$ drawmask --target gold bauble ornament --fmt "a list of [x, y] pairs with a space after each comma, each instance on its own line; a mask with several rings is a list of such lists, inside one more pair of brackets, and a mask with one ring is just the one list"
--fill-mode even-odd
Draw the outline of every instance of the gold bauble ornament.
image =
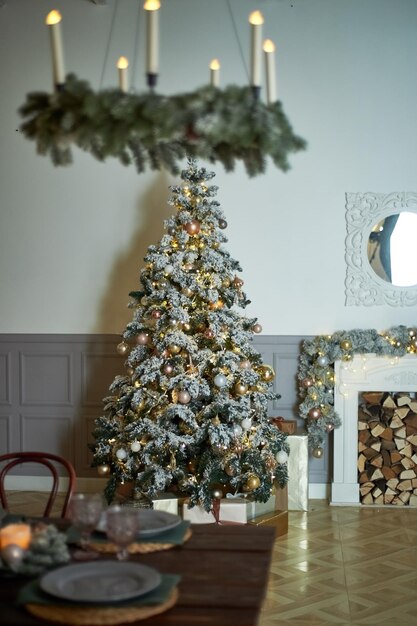
[[233, 476], [235, 472], [234, 473], [234, 469], [230, 464], [226, 464], [224, 469], [225, 473], [229, 476]]
[[123, 341], [117, 345], [117, 351], [120, 355], [124, 355], [128, 352], [129, 348], [129, 345]]
[[105, 477], [109, 475], [111, 471], [111, 467], [107, 464], [102, 464], [97, 467], [97, 472], [100, 477]]
[[259, 488], [259, 487], [261, 483], [259, 477], [255, 474], [251, 474], [247, 479], [244, 487], [245, 491], [251, 491], [256, 489]]
[[263, 365], [259, 368], [259, 372], [261, 377], [264, 381], [268, 382], [274, 379], [275, 375], [273, 368], [267, 365]]
[[323, 448], [319, 447], [317, 447], [312, 450], [312, 454], [315, 458], [319, 459], [323, 457], [324, 452]]
[[168, 349], [169, 353], [173, 355], [179, 354], [181, 352], [181, 348], [179, 345], [175, 344], [170, 344], [172, 345], [169, 345], [167, 349]]
[[340, 343], [340, 347], [344, 350], [350, 350], [352, 346], [351, 342], [348, 340], [342, 340]]
[[193, 293], [192, 289], [188, 287], [184, 287], [182, 290], [182, 294], [187, 297], [190, 297], [194, 294]]
[[226, 288], [230, 287], [231, 283], [231, 280], [229, 278], [225, 278], [222, 282], [222, 287]]
[[244, 395], [247, 393], [248, 389], [247, 385], [244, 384], [240, 382], [237, 382], [234, 387], [235, 393], [239, 395]]
[[218, 310], [222, 308], [223, 308], [224, 304], [222, 300], [218, 298], [217, 302], [210, 302], [208, 306], [210, 310]]
[[216, 241], [215, 240], [212, 244], [212, 248], [215, 249], [219, 249], [219, 248], [221, 244], [220, 242]]

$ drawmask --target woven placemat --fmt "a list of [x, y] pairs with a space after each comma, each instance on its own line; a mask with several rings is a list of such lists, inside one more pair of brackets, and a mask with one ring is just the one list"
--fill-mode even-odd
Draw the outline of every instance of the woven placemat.
[[111, 626], [124, 623], [129, 623], [145, 619], [164, 612], [174, 606], [178, 598], [178, 591], [175, 587], [166, 601], [161, 604], [136, 607], [79, 607], [55, 606], [35, 604], [26, 604], [26, 609], [35, 616], [46, 620], [70, 626]]
[[[175, 543], [151, 542], [135, 542], [129, 546], [128, 550], [130, 554], [138, 554], [136, 553], [144, 554], [152, 552], [167, 550], [182, 544]], [[93, 542], [89, 542], [89, 546], [96, 551], [103, 554], [112, 554], [117, 552], [117, 548], [116, 545], [110, 542]], [[191, 529], [189, 527], [185, 532], [183, 539], [183, 544], [191, 537], [192, 533]]]

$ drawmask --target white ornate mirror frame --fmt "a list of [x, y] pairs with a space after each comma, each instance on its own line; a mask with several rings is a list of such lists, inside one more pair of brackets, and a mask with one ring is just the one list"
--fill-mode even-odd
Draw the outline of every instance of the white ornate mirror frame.
[[368, 193], [346, 193], [346, 218], [347, 232], [345, 249], [346, 269], [345, 292], [345, 305], [363, 305], [367, 306], [387, 304], [393, 306], [412, 306], [417, 304], [417, 284], [407, 287], [395, 286], [377, 276], [369, 263], [367, 249], [369, 235], [374, 225], [390, 215], [404, 211], [417, 213], [417, 192], [395, 192], [387, 194], [367, 192]]

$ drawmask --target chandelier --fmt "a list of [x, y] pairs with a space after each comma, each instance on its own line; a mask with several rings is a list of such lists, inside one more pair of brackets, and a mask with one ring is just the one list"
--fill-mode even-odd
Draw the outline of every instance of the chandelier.
[[[52, 93], [44, 92], [29, 93], [19, 111], [23, 119], [20, 129], [26, 138], [35, 141], [38, 154], [49, 155], [55, 166], [69, 165], [72, 161], [72, 144], [102, 161], [113, 156], [125, 165], [134, 164], [139, 173], [149, 169], [165, 169], [178, 175], [183, 158], [196, 158], [213, 163], [221, 161], [226, 171], [233, 171], [237, 161], [242, 161], [250, 177], [265, 172], [268, 156], [277, 168], [287, 172], [289, 168], [289, 154], [306, 148], [305, 140], [295, 135], [276, 95], [275, 72], [275, 44], [270, 40], [262, 41], [263, 16], [260, 11], [255, 11], [248, 17], [251, 31], [250, 84], [244, 86], [230, 85], [220, 89], [220, 64], [217, 58], [211, 61], [208, 84], [191, 92], [167, 96], [156, 92], [159, 60], [159, 0], [146, 0], [143, 7], [146, 15], [146, 73], [147, 91], [138, 94], [129, 88], [128, 72], [129, 62], [124, 56], [117, 63], [118, 87], [94, 91], [89, 84], [72, 73], [65, 74], [61, 27], [62, 17], [58, 11], [51, 11], [46, 18], [51, 40], [54, 89]], [[262, 55], [265, 60], [266, 86], [266, 103], [261, 98], [262, 70]]]

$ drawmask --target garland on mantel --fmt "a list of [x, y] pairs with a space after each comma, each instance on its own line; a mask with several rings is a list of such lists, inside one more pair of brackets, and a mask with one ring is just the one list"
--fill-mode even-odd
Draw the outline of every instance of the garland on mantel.
[[62, 90], [54, 93], [36, 92], [28, 94], [26, 102], [18, 111], [26, 120], [19, 128], [27, 138], [36, 141], [37, 153], [50, 156], [54, 165], [67, 165], [72, 162], [71, 143], [102, 161], [109, 157], [117, 157], [125, 166], [134, 163], [138, 172], [143, 172], [147, 165], [152, 169], [164, 168], [177, 175], [181, 169], [181, 160], [185, 158], [198, 158], [212, 162], [220, 161], [228, 172], [233, 170], [237, 160], [242, 160], [250, 177], [260, 174], [266, 170], [266, 157], [270, 156], [276, 167], [284, 171], [289, 170], [288, 153], [306, 149], [306, 141], [294, 134], [279, 101], [267, 105], [255, 97], [251, 87], [230, 86], [222, 90], [212, 86], [206, 86], [191, 93], [164, 96], [151, 92], [140, 94], [125, 93], [119, 89], [110, 89], [94, 92], [87, 82], [79, 80], [74, 74], [68, 74]]
[[341, 419], [334, 409], [334, 388], [335, 382], [334, 363], [338, 360], [349, 362], [355, 354], [374, 354], [378, 356], [399, 357], [409, 354], [417, 354], [417, 329], [404, 326], [397, 326], [381, 333], [373, 329], [365, 330], [340, 331], [330, 335], [321, 335], [309, 340], [304, 341], [299, 359], [298, 375], [300, 399], [299, 412], [301, 417], [305, 418], [305, 426], [308, 434], [309, 446], [312, 450], [313, 456], [319, 458], [323, 457], [323, 444], [327, 434], [341, 425]]

